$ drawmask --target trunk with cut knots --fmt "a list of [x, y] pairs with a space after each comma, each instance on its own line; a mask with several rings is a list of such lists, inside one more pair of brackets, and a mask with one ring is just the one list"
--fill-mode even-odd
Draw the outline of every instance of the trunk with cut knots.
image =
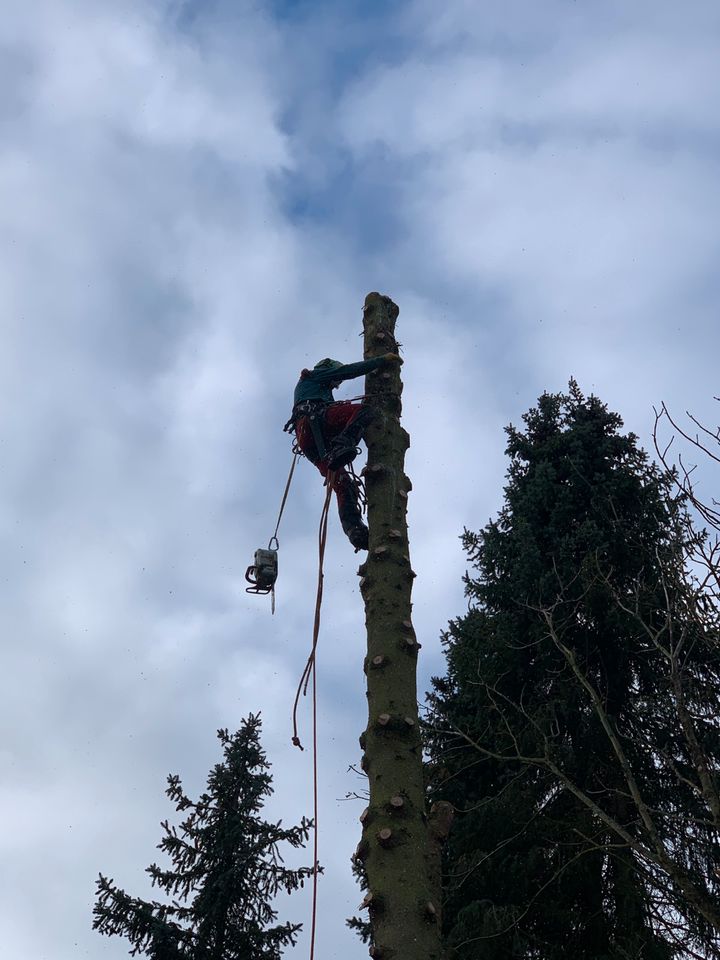
[[[416, 668], [419, 647], [411, 619], [411, 592], [414, 575], [410, 562], [406, 512], [411, 483], [404, 472], [404, 460], [410, 437], [400, 425], [402, 383], [399, 365], [388, 365], [368, 375], [366, 385], [367, 403], [373, 408], [373, 417], [366, 431], [368, 462], [364, 472], [368, 503], [369, 556], [359, 569], [361, 591], [365, 604], [368, 647], [365, 668], [367, 677], [368, 725], [360, 740], [363, 751], [362, 766], [369, 779], [370, 804], [361, 816], [363, 835], [356, 855], [363, 863], [369, 886], [362, 906], [368, 909], [372, 929], [370, 955], [383, 960], [437, 960], [442, 956], [440, 921], [440, 851], [451, 821], [451, 805], [442, 804], [428, 816], [426, 812], [416, 686]], [[364, 306], [364, 355], [366, 359], [398, 351], [394, 330], [399, 308], [387, 297], [370, 292]]]

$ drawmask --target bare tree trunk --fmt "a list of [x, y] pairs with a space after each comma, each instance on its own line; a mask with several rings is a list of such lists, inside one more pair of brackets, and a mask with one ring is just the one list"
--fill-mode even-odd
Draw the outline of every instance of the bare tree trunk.
[[[426, 813], [416, 687], [417, 642], [411, 620], [411, 592], [414, 575], [410, 565], [406, 512], [410, 482], [404, 472], [404, 460], [410, 437], [400, 425], [402, 383], [398, 366], [392, 364], [367, 376], [366, 391], [375, 416], [366, 431], [368, 462], [365, 473], [368, 502], [369, 554], [359, 571], [366, 612], [368, 651], [365, 664], [369, 715], [367, 728], [361, 739], [363, 767], [369, 778], [370, 804], [362, 816], [363, 834], [358, 854], [364, 863], [369, 888], [364, 904], [369, 910], [372, 933], [371, 956], [389, 960], [438, 960], [441, 956], [439, 850], [449, 827], [449, 811], [444, 809], [429, 821]], [[397, 351], [394, 329], [399, 308], [387, 297], [370, 292], [364, 306], [364, 355], [366, 359]]]

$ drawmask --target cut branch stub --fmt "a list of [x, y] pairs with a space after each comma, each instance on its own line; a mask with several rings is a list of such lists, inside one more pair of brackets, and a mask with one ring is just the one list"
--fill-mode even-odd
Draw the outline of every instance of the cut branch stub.
[[374, 895], [369, 890], [359, 905], [358, 909], [365, 909], [370, 907], [374, 899]]
[[431, 921], [436, 922], [437, 920], [437, 909], [431, 901], [428, 901], [425, 905], [425, 912], [427, 916]]
[[369, 846], [367, 842], [363, 840], [361, 840], [357, 847], [353, 857], [357, 861], [362, 862], [366, 858], [368, 851]]
[[404, 800], [401, 796], [397, 795], [390, 798], [390, 804], [391, 808], [395, 811], [400, 811], [404, 808], [405, 804]]
[[389, 828], [382, 828], [378, 833], [378, 841], [382, 847], [389, 847], [393, 838], [393, 831]]
[[376, 668], [380, 668], [387, 665], [389, 659], [383, 655], [378, 655], [373, 657], [371, 663], [372, 667]]
[[361, 814], [359, 818], [360, 823], [365, 824], [369, 816], [370, 812], [370, 808], [366, 807]]
[[385, 727], [390, 723], [391, 719], [391, 715], [386, 713], [381, 713], [377, 719], [377, 723], [381, 726]]
[[[388, 534], [389, 539], [401, 539], [402, 535], [401, 531], [396, 529], [391, 529]], [[408, 559], [409, 561], [409, 556]]]
[[420, 648], [421, 646], [412, 636], [402, 637], [402, 644], [404, 649], [409, 653], [416, 653]]
[[365, 478], [374, 479], [379, 477], [385, 469], [384, 464], [375, 464], [373, 465], [365, 465], [360, 472], [360, 476]]
[[373, 550], [373, 554], [375, 557], [382, 558], [389, 553], [389, 547], [381, 545]]
[[358, 909], [367, 909], [376, 914], [380, 913], [383, 907], [383, 897], [375, 894], [369, 890], [361, 903]]

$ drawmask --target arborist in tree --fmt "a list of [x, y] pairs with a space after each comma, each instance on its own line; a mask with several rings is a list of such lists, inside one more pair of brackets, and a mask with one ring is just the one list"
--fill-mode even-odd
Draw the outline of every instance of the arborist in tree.
[[345, 380], [356, 378], [387, 364], [403, 362], [398, 355], [389, 353], [380, 357], [346, 365], [329, 358], [321, 360], [312, 370], [303, 369], [295, 389], [292, 415], [285, 429], [295, 431], [298, 445], [303, 453], [329, 481], [336, 494], [340, 521], [344, 532], [357, 551], [368, 549], [368, 529], [362, 519], [356, 483], [346, 468], [358, 454], [358, 443], [371, 416], [371, 410], [365, 404], [334, 400], [332, 391]]

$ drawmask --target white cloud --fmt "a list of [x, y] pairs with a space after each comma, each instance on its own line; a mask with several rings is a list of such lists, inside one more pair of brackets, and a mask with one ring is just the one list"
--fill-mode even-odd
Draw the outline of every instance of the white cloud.
[[467, 4], [457, 1], [433, 17], [425, 4], [413, 4], [405, 21], [418, 40], [393, 63], [357, 78], [338, 108], [338, 121], [350, 150], [364, 162], [381, 162], [397, 186], [395, 217], [403, 222], [403, 277], [419, 271], [429, 286], [457, 288], [456, 320], [477, 301], [491, 301], [491, 309], [464, 322], [491, 326], [496, 361], [486, 375], [512, 380], [519, 361], [529, 370], [533, 389], [558, 388], [571, 372], [615, 402], [633, 408], [642, 383], [646, 410], [671, 377], [678, 381], [678, 364], [704, 366], [705, 355], [696, 347], [709, 332], [708, 308], [717, 289], [712, 279], [719, 246], [715, 181], [717, 116], [706, 93], [720, 80], [715, 51], [718, 23], [710, 5], [700, 4], [689, 13], [664, 4], [648, 18], [646, 6], [603, 5], [603, 19], [594, 5], [514, 3], [473, 16]]

